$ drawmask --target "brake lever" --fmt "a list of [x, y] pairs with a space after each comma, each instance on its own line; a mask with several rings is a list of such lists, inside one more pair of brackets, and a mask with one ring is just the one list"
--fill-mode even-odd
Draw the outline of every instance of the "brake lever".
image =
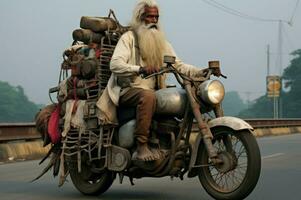
[[221, 77], [225, 78], [226, 79], [227, 79], [227, 75], [226, 77], [225, 75], [221, 74]]

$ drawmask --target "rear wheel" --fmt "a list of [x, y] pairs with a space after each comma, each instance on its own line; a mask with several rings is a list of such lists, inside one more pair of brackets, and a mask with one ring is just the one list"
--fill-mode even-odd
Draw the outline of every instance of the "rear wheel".
[[200, 168], [199, 179], [204, 188], [210, 195], [216, 199], [243, 199], [251, 193], [257, 184], [260, 175], [261, 167], [261, 158], [259, 148], [255, 138], [249, 130], [237, 131], [226, 128], [217, 128], [212, 130], [214, 136], [213, 143], [214, 146], [217, 150], [219, 159], [223, 160], [223, 164], [213, 165], [208, 155], [204, 145], [200, 146], [200, 153], [198, 157], [198, 163], [207, 167]]
[[113, 182], [115, 177], [114, 173], [106, 170], [101, 173], [95, 173], [91, 171], [91, 166], [86, 162], [82, 161], [81, 166], [81, 172], [78, 172], [78, 168], [76, 163], [71, 164], [69, 171], [70, 171], [70, 176], [73, 183], [76, 188], [82, 193], [86, 195], [99, 195], [103, 193], [109, 189]]

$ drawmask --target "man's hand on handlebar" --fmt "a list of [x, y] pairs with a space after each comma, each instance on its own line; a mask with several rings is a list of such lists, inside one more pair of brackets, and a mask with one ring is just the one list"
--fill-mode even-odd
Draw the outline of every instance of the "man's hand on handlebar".
[[209, 70], [210, 69], [207, 68], [199, 70], [195, 76], [195, 77], [199, 78], [200, 77], [206, 77], [209, 71]]
[[216, 68], [207, 68], [199, 70], [195, 76], [196, 79], [199, 80], [204, 79], [202, 78], [208, 79], [210, 75], [215, 75], [213, 76], [219, 77], [228, 78], [222, 74], [220, 68], [218, 67]]
[[214, 68], [212, 72], [213, 75], [217, 77], [220, 77], [222, 74], [220, 68], [218, 67], [219, 68]]
[[160, 68], [158, 67], [147, 66], [145, 67], [140, 67], [139, 71], [139, 75], [140, 74], [144, 76], [146, 76], [156, 73], [160, 71]]
[[219, 67], [217, 68], [212, 68], [211, 71], [212, 69], [212, 74], [217, 77], [222, 77], [226, 79], [228, 77], [224, 75], [221, 73], [221, 71]]

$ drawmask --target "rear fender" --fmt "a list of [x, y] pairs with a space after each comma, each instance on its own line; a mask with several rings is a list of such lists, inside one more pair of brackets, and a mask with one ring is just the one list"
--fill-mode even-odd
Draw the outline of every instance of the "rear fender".
[[[233, 117], [219, 117], [221, 118], [216, 118], [209, 121], [208, 125], [211, 130], [217, 127], [225, 127], [238, 131], [247, 129], [248, 130], [252, 131], [254, 130], [252, 126], [243, 120], [239, 118]], [[202, 145], [202, 136], [199, 132], [193, 134], [190, 140], [190, 143], [192, 147], [191, 158], [189, 165], [189, 168], [188, 177], [193, 177], [197, 175], [198, 173], [198, 168], [193, 167], [198, 164], [195, 162], [197, 161], [199, 150], [199, 146]]]

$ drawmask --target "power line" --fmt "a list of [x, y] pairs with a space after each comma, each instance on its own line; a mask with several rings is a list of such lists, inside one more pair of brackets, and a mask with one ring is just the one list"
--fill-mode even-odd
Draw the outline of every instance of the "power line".
[[291, 49], [295, 49], [295, 48], [292, 42], [291, 41], [289, 36], [285, 28], [283, 26], [283, 31], [285, 36], [286, 36], [288, 43]]
[[[283, 35], [282, 32], [285, 32], [281, 29], [283, 29], [283, 22], [287, 23], [288, 25], [292, 26], [293, 22], [297, 9], [298, 5], [300, 0], [296, 0], [296, 3], [292, 13], [291, 17], [289, 21], [281, 19], [276, 19], [262, 18], [254, 16], [249, 15], [239, 11], [226, 6], [223, 4], [222, 4], [215, 0], [201, 0], [204, 2], [212, 6], [229, 14], [235, 15], [235, 16], [250, 20], [256, 21], [269, 22], [278, 22], [279, 24], [278, 37], [278, 54], [279, 56], [277, 60], [276, 61], [276, 66], [279, 66], [280, 70], [280, 75], [282, 72], [282, 41], [283, 43], [282, 39]], [[286, 32], [285, 33], [291, 46], [293, 46], [292, 45]]]
[[[274, 19], [262, 18], [254, 16], [249, 15], [236, 10], [226, 6], [214, 0], [201, 0], [204, 2], [212, 6], [229, 14], [230, 14], [243, 18], [256, 21], [271, 22], [279, 22], [279, 19]], [[289, 23], [289, 21], [281, 20], [287, 23]], [[295, 11], [296, 10], [297, 5], [296, 4]], [[298, 0], [297, 4], [299, 1], [300, 0]], [[293, 14], [292, 18], [294, 16]], [[294, 14], [295, 12], [294, 10]]]
[[295, 16], [296, 12], [299, 2], [299, 0], [297, 0], [296, 3], [294, 10], [290, 19], [288, 23], [290, 25], [294, 24], [293, 23], [293, 20]]

